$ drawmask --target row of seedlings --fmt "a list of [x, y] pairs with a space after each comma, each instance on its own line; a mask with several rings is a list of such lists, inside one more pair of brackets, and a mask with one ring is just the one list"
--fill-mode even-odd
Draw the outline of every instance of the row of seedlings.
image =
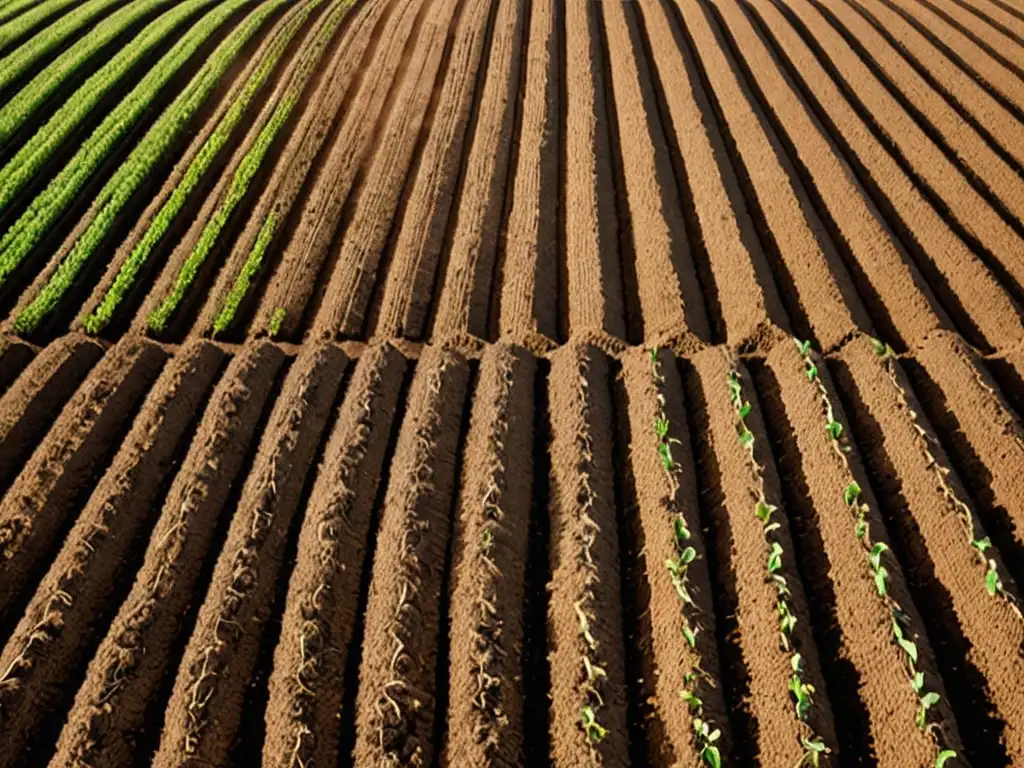
[[[164, 161], [197, 112], [224, 77], [245, 46], [272, 14], [284, 5], [285, 0], [270, 0], [259, 5], [218, 47], [206, 60], [200, 70], [150, 129], [102, 189], [84, 219], [68, 239], [42, 276], [46, 283], [15, 315], [14, 328], [19, 334], [31, 334], [53, 312], [97, 251], [134, 194]], [[297, 7], [271, 52], [271, 61], [253, 74], [258, 84], [267, 78], [274, 64], [318, 3], [313, 2]], [[83, 231], [79, 228], [87, 222]]]
[[[858, 482], [851, 464], [852, 446], [824, 377], [824, 372], [813, 354], [810, 341], [794, 340], [807, 385], [812, 387], [819, 404], [823, 432], [846, 480], [842, 490], [843, 503], [850, 513], [853, 533], [861, 548], [879, 599], [883, 602], [890, 619], [891, 643], [899, 649], [909, 685], [917, 701], [914, 719], [916, 726], [933, 740], [927, 748], [934, 756], [932, 761], [935, 768], [941, 768], [959, 755], [952, 746], [959, 746], [956, 727], [945, 708], [937, 707], [942, 698], [927, 642], [916, 638], [913, 627], [919, 619], [905, 592], [901, 569], [885, 539], [884, 527], [869, 503], [870, 495]], [[901, 736], [899, 744], [886, 744], [888, 758], [899, 752], [906, 758], [915, 747]], [[887, 741], [883, 736], [875, 742]]]

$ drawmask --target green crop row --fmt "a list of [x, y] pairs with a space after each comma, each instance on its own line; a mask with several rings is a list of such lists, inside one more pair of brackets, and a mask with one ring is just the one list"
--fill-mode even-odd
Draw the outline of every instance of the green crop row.
[[182, 178], [144, 233], [119, 271], [112, 285], [95, 310], [84, 319], [85, 330], [91, 334], [98, 334], [109, 323], [153, 250], [166, 233], [222, 150], [280, 59], [291, 40], [321, 0], [315, 0], [308, 4], [303, 12], [291, 19], [229, 108], [189, 165]]
[[[682, 605], [681, 633], [690, 647], [695, 649], [697, 635], [701, 628], [687, 613], [697, 613], [697, 609], [690, 594], [687, 579], [688, 566], [697, 559], [697, 550], [691, 545], [692, 534], [682, 513], [675, 509], [672, 518], [672, 534], [676, 552], [675, 556], [666, 560], [665, 565], [672, 584]], [[711, 768], [720, 768], [722, 764], [720, 749], [716, 744], [722, 734], [714, 724], [705, 718], [703, 704], [697, 685], [704, 673], [695, 665], [683, 675], [683, 687], [679, 695], [689, 709], [697, 750], [702, 760]], [[654, 422], [658, 459], [670, 485], [669, 500], [673, 504], [679, 489], [679, 465], [672, 454], [672, 445], [681, 442], [669, 434], [671, 425], [665, 410], [666, 400], [661, 390], [665, 383], [661, 368], [658, 348], [649, 349], [652, 377], [656, 391], [658, 409]]]
[[[152, 11], [168, 4], [171, 0], [135, 0], [103, 20], [46, 67], [0, 108], [0, 145], [4, 144], [61, 85], [68, 82], [79, 69], [100, 50]], [[147, 40], [150, 46], [159, 42], [160, 35], [143, 37], [156, 24], [165, 35], [169, 30], [162, 25], [169, 14], [176, 24], [210, 0], [188, 2], [164, 15], [152, 22], [139, 36], [113, 57], [68, 100], [72, 104], [86, 98], [96, 98], [88, 84], [106, 82], [97, 79], [101, 73], [114, 71], [121, 60], [135, 56], [134, 49], [138, 40]], [[53, 44], [48, 27], [0, 62], [0, 89], [5, 88], [23, 73], [46, 51], [50, 50]], [[41, 133], [49, 126], [60, 127], [62, 122], [51, 119], [37, 134]], [[66, 107], [64, 120], [71, 111], [80, 117], [88, 113]], [[7, 204], [0, 201], [0, 209]]]
[[159, 306], [147, 317], [147, 325], [154, 334], [163, 332], [217, 241], [220, 234], [232, 214], [245, 195], [274, 139], [289, 115], [295, 100], [289, 99], [279, 104], [272, 117], [264, 126], [253, 145], [245, 155], [232, 179], [227, 195], [215, 212], [201, 234], [198, 243], [179, 272], [171, 291]]
[[[165, 111], [104, 187], [94, 204], [95, 216], [41, 292], [15, 319], [15, 328], [22, 333], [31, 333], [57, 305], [109, 231], [115, 219], [152, 170], [164, 157], [246, 44], [286, 0], [270, 0], [259, 5], [218, 47], [188, 85]], [[282, 53], [290, 36], [278, 47]], [[299, 25], [292, 25], [292, 36]]]
[[[38, 52], [37, 56], [51, 49], [75, 30], [92, 20], [97, 15], [118, 2], [118, 0], [89, 0], [63, 16], [30, 38], [21, 48], [33, 47]], [[45, 0], [0, 27], [0, 48], [5, 48], [16, 42], [43, 23], [49, 18], [59, 13], [69, 6], [74, 6], [77, 0]], [[0, 68], [5, 79], [10, 76], [6, 69], [7, 61], [0, 63]], [[9, 18], [10, 10], [4, 9], [0, 14], [0, 18]], [[40, 43], [36, 44], [36, 38], [40, 38]]]
[[108, 155], [139, 120], [158, 93], [203, 44], [232, 14], [253, 0], [225, 0], [207, 14], [184, 35], [143, 78], [133, 90], [116, 106], [83, 144], [75, 155], [0, 240], [0, 284], [9, 277], [41, 239]]
[[[903, 651], [911, 689], [919, 701], [915, 722], [923, 730], [928, 728], [928, 712], [941, 700], [938, 693], [926, 690], [924, 673], [917, 669], [918, 651], [916, 644], [908, 637], [910, 616], [891, 594], [888, 581], [890, 574], [883, 561], [890, 551], [885, 542], [873, 540], [868, 519], [869, 507], [862, 499], [862, 490], [853, 476], [847, 456], [852, 448], [848, 443], [841, 423], [836, 419], [832, 401], [813, 358], [810, 341], [795, 341], [808, 383], [815, 386], [821, 405], [826, 434], [849, 479], [842, 492], [843, 501], [851, 511], [854, 523], [854, 534], [864, 550], [878, 595], [884, 601], [890, 617], [894, 643]], [[939, 746], [935, 766], [939, 768], [958, 755], [955, 751]], [[942, 728], [932, 730], [941, 735]]]
[[941, 492], [949, 508], [954, 512], [964, 528], [967, 540], [980, 565], [985, 568], [984, 583], [988, 595], [1002, 600], [1012, 609], [1019, 619], [1024, 620], [1024, 616], [1015, 596], [1006, 590], [1000, 575], [997, 561], [986, 552], [992, 547], [988, 536], [980, 535], [971, 509], [958, 495], [947, 479], [950, 470], [940, 463], [933, 450], [936, 446], [935, 439], [919, 422], [919, 415], [910, 405], [906, 392], [900, 383], [896, 370], [895, 358], [890, 348], [879, 340], [872, 338], [871, 342], [876, 355], [882, 359], [889, 380], [898, 393], [901, 403], [912, 419], [914, 428], [920, 442], [927, 466], [934, 476], [937, 487]]
[[793, 645], [793, 633], [797, 620], [792, 609], [792, 593], [785, 576], [781, 573], [785, 551], [776, 533], [781, 527], [781, 523], [772, 520], [772, 516], [779, 508], [768, 501], [764, 488], [763, 469], [758, 463], [754, 451], [755, 436], [744, 421], [753, 408], [744, 398], [740, 374], [734, 366], [727, 374], [730, 400], [735, 412], [737, 437], [748, 454], [748, 462], [757, 485], [757, 497], [754, 512], [761, 524], [767, 550], [766, 563], [767, 581], [774, 587], [776, 594], [776, 612], [782, 648], [789, 654], [790, 675], [788, 687], [797, 720], [807, 726], [808, 733], [799, 737], [804, 753], [799, 765], [819, 766], [821, 755], [831, 753], [823, 739], [812, 730], [807, 721], [813, 705], [814, 686], [804, 679], [803, 657]]
[[[238, 309], [262, 266], [265, 255], [276, 232], [276, 218], [270, 213], [262, 226], [257, 239], [223, 304], [210, 330], [212, 335], [217, 335], [227, 329], [233, 322]], [[297, 71], [294, 79], [290, 84], [286, 101], [279, 106], [279, 111], [284, 107], [287, 111], [282, 113], [282, 125], [312, 73], [316, 62], [343, 17], [355, 0], [342, 0], [333, 11], [329, 23], [324, 25]], [[276, 335], [284, 318], [283, 313], [274, 328], [270, 329], [271, 336]], [[276, 112], [272, 121], [280, 116]]]

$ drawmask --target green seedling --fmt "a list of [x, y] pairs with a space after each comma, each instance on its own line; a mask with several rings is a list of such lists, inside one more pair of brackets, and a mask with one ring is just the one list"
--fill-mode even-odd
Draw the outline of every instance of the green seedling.
[[844, 489], [843, 499], [848, 506], [854, 504], [858, 499], [862, 492], [861, 488], [857, 482], [853, 481]]
[[843, 430], [842, 424], [834, 419], [830, 419], [826, 424], [826, 428], [830, 436], [834, 440], [839, 440], [842, 434]]
[[801, 764], [807, 764], [816, 768], [820, 765], [820, 756], [823, 754], [828, 754], [830, 751], [821, 739], [812, 739], [805, 737], [801, 737], [801, 743], [805, 750], [805, 754]]
[[772, 514], [777, 510], [777, 506], [758, 501], [755, 510], [755, 514], [760, 521], [767, 525]]
[[873, 337], [870, 339], [874, 353], [878, 356], [884, 358], [891, 356], [892, 352], [891, 348], [884, 342], [876, 338]]
[[915, 717], [915, 721], [919, 728], [924, 729], [927, 723], [927, 714], [928, 710], [939, 702], [941, 697], [938, 693], [932, 692], [927, 692], [919, 700], [919, 708]]
[[600, 743], [607, 735], [607, 730], [597, 722], [595, 713], [592, 707], [587, 706], [582, 708], [581, 713], [581, 724], [588, 739], [592, 743]]
[[794, 673], [791, 677], [789, 683], [789, 690], [795, 701], [795, 710], [797, 718], [801, 721], [805, 721], [808, 714], [813, 703], [812, 696], [815, 690], [813, 685], [803, 682], [798, 673]]
[[691, 537], [691, 533], [686, 526], [685, 521], [680, 517], [676, 517], [673, 522], [674, 535], [675, 537], [677, 547], [682, 548], [686, 546]]
[[682, 633], [687, 642], [691, 648], [695, 648], [696, 644], [696, 632], [685, 624], [682, 628]]
[[282, 307], [275, 308], [275, 310], [268, 324], [268, 333], [271, 338], [276, 338], [280, 331], [284, 321], [286, 318], [286, 310]]
[[778, 542], [772, 542], [770, 551], [767, 563], [767, 567], [770, 574], [773, 574], [780, 570], [782, 565], [782, 558], [783, 550], [781, 546]]
[[943, 768], [948, 761], [957, 757], [957, 753], [953, 750], [948, 750], [948, 749], [940, 752], [937, 757], [934, 768]]
[[702, 700], [695, 694], [687, 690], [680, 691], [680, 698], [687, 703], [690, 709], [691, 713], [696, 713], [702, 708], [703, 704]]

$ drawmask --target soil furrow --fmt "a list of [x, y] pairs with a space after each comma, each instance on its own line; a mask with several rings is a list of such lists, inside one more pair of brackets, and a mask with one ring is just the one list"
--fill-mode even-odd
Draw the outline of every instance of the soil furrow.
[[[942, 749], [963, 752], [958, 731], [920, 615], [913, 603], [901, 565], [892, 554], [891, 542], [856, 446], [850, 440], [849, 424], [821, 359], [809, 351], [804, 354], [792, 340], [784, 340], [772, 351], [754, 379], [774, 438], [783, 448], [778, 457], [787, 507], [792, 510], [792, 529], [810, 602], [812, 618], [843, 757], [856, 765], [901, 766], [933, 766]], [[898, 645], [892, 622], [898, 620], [901, 632], [915, 643], [915, 659]], [[932, 692], [940, 697], [922, 712], [922, 700]], [[826, 429], [828, 423], [839, 424], [837, 438]], [[919, 686], [913, 676], [923, 674]], [[937, 728], [922, 728], [932, 722]]]
[[[1024, 191], [1019, 182], [1019, 175], [1003, 155], [996, 151], [974, 127], [924, 78], [900, 54], [869, 22], [842, 0], [812, 0], [819, 11], [845, 40], [846, 46], [839, 46], [813, 13], [800, 14], [834, 65], [842, 71], [859, 71], [846, 47], [852, 48], [872, 71], [891, 96], [899, 101], [930, 138], [944, 151], [951, 160], [961, 166], [966, 177], [983, 194], [988, 194], [1015, 219], [1024, 221]], [[860, 85], [856, 77], [847, 78], [849, 86], [856, 89]]]
[[[994, 56], [981, 45], [974, 41], [946, 16], [939, 11], [934, 4], [926, 1], [910, 3], [904, 1], [880, 0], [897, 12], [934, 43], [936, 47], [968, 74], [987, 86], [994, 95], [1015, 111], [1020, 118], [1024, 106], [1024, 96], [1021, 92], [1021, 71], [1016, 61], [1008, 61], [1002, 52]], [[1006, 56], [1013, 56], [1015, 46], [1003, 44], [1002, 48]]]
[[430, 303], [429, 286], [433, 286], [446, 241], [451, 206], [456, 199], [464, 172], [467, 137], [471, 136], [478, 119], [480, 104], [476, 94], [482, 90], [488, 67], [486, 58], [492, 43], [496, 16], [501, 3], [495, 0], [490, 3], [473, 3], [461, 17], [433, 123], [409, 194], [398, 219], [393, 225], [396, 232], [390, 267], [383, 286], [374, 325], [374, 335], [383, 338], [406, 337], [410, 335], [406, 329], [425, 316]]
[[[49, 429], [63, 407], [103, 354], [103, 348], [100, 344], [76, 334], [60, 339], [44, 348], [28, 365], [10, 388], [0, 399], [0, 495]], [[4, 355], [0, 360], [0, 367], [7, 365], [7, 359]]]
[[549, 417], [551, 422], [550, 531], [551, 580], [548, 625], [551, 701], [550, 732], [554, 765], [560, 768], [575, 766], [624, 766], [628, 764], [627, 712], [618, 534], [612, 479], [612, 406], [609, 388], [609, 359], [598, 348], [573, 343], [553, 353], [549, 387]]
[[[289, 20], [303, 11], [301, 5], [297, 4], [284, 14], [256, 50], [187, 147], [183, 149], [176, 162], [153, 198], [141, 213], [135, 208], [136, 223], [108, 260], [106, 269], [84, 304], [79, 315], [70, 325], [75, 330], [82, 330], [84, 319], [96, 310], [114, 284], [123, 266], [149, 230], [160, 212], [182, 182], [187, 172], [222, 120], [238, 99], [250, 77], [258, 69], [265, 54], [289, 25]], [[212, 164], [176, 218], [176, 224], [171, 226], [159, 242], [142, 270], [136, 276], [135, 288], [119, 315], [126, 318], [131, 309], [141, 300], [147, 278], [156, 268], [154, 264], [169, 245], [182, 237], [198, 204], [215, 184], [228, 157]], [[300, 47], [296, 46], [282, 58], [280, 78], [285, 79], [291, 61]], [[231, 137], [225, 141], [225, 147], [231, 148]]]
[[[298, 304], [305, 306], [326, 266], [325, 277], [347, 269], [347, 263], [333, 257], [335, 233], [339, 228], [342, 210], [360, 170], [371, 153], [371, 144], [384, 129], [393, 102], [389, 95], [400, 89], [407, 69], [418, 75], [432, 46], [439, 57], [444, 43], [435, 36], [445, 32], [426, 21], [428, 1], [419, 6], [412, 4], [400, 5], [380, 33], [387, 44], [379, 45], [362, 78], [359, 88], [343, 120], [342, 126], [322, 161], [315, 182], [297, 217], [297, 226], [287, 240], [276, 273], [287, 281], [280, 294], [285, 310], [294, 285]], [[315, 328], [314, 335], [324, 339], [334, 337], [332, 333]], [[218, 307], [212, 298], [207, 307]], [[233, 272], [227, 274], [233, 282]]]
[[356, 704], [355, 764], [428, 766], [433, 765], [435, 718], [444, 718], [444, 712], [435, 712], [437, 647], [446, 617], [441, 614], [445, 559], [451, 528], [451, 511], [461, 419], [470, 373], [469, 363], [458, 353], [431, 347], [418, 362], [394, 458], [378, 536], [365, 621], [366, 627]]
[[720, 34], [711, 23], [705, 8], [693, 0], [678, 0], [695, 55], [699, 57], [744, 165], [748, 179], [769, 230], [765, 235], [773, 241], [775, 254], [782, 260], [792, 282], [793, 302], [802, 312], [816, 341], [826, 350], [836, 347], [857, 328], [870, 329], [871, 323], [842, 261], [800, 184], [784, 151], [757, 103], [750, 95], [720, 43]]
[[19, 377], [34, 357], [33, 347], [19, 338], [6, 334], [0, 334], [0, 396], [4, 395], [13, 382]]
[[[934, 47], [932, 43], [901, 16], [879, 0], [845, 0], [873, 23], [920, 73], [925, 73], [953, 104], [963, 113], [970, 116], [1019, 167], [1024, 167], [1024, 124], [1015, 119], [1013, 115], [980, 84]], [[822, 0], [830, 4], [837, 0]]]
[[1008, 765], [1010, 756], [1024, 755], [1024, 660], [1019, 651], [1024, 640], [1024, 626], [1018, 606], [1020, 595], [978, 520], [970, 500], [927, 421], [895, 357], [878, 355], [866, 338], [855, 339], [836, 355], [831, 366], [844, 398], [844, 410], [851, 415], [855, 434], [871, 467], [873, 481], [898, 556], [906, 570], [914, 599], [922, 613], [969, 755], [976, 765]]
[[[937, 148], [852, 54], [833, 58], [846, 72], [846, 78], [833, 81], [795, 29], [787, 22], [773, 0], [757, 0], [757, 14], [785, 58], [787, 69], [836, 143], [840, 145], [860, 181], [910, 253], [961, 328], [981, 337], [989, 348], [1024, 337], [1024, 327], [1019, 310], [983, 262], [964, 243], [929, 202], [929, 198], [993, 253], [1003, 254], [1001, 261], [1012, 274], [1012, 284], [1021, 285], [1013, 255], [1024, 249], [1024, 243], [982, 199]], [[804, 2], [792, 2], [790, 9], [814, 26], [814, 38], [824, 41], [836, 33]], [[873, 114], [882, 126], [877, 134], [860, 117]], [[896, 146], [896, 159], [885, 150]], [[914, 186], [915, 180], [924, 186], [923, 193]], [[840, 89], [852, 98], [849, 104]], [[850, 83], [857, 93], [850, 94]]]
[[832, 139], [803, 101], [758, 32], [735, 2], [728, 0], [715, 6], [737, 49], [741, 51], [750, 84], [780, 128], [780, 136], [787, 145], [792, 161], [819, 203], [818, 210], [827, 227], [834, 232], [832, 240], [852, 263], [848, 264], [860, 292], [873, 316], [876, 326], [898, 336], [903, 345], [910, 348], [929, 331], [951, 326], [925, 281], [877, 208], [865, 194]]
[[962, 0], [958, 0], [958, 4], [970, 11], [980, 18], [1014, 39], [1019, 43], [1024, 44], [1024, 14], [1014, 13], [1012, 9], [996, 0], [988, 2], [981, 0], [973, 3], [969, 3]]
[[153, 764], [160, 767], [190, 763], [224, 765], [236, 738], [248, 684], [254, 669], [264, 625], [269, 619], [277, 575], [280, 569], [291, 521], [298, 508], [304, 482], [332, 408], [348, 361], [340, 350], [328, 345], [314, 345], [304, 350], [291, 367], [264, 434], [257, 457], [243, 489], [223, 550], [219, 556], [211, 583], [181, 663], [165, 716], [162, 739]]
[[564, 158], [562, 213], [564, 220], [564, 241], [568, 336], [578, 336], [589, 331], [606, 333], [616, 339], [626, 339], [625, 302], [623, 295], [616, 227], [615, 189], [611, 167], [606, 105], [597, 22], [600, 6], [588, 0], [572, 0], [564, 6], [565, 42], [565, 101], [559, 105], [564, 114]]
[[977, 507], [981, 519], [1018, 584], [1024, 582], [1024, 481], [1019, 468], [1024, 465], [1024, 434], [1018, 417], [1008, 405], [976, 355], [960, 338], [950, 334], [937, 334], [925, 342], [907, 364], [926, 415], [942, 437], [944, 446], [953, 458], [958, 472]]
[[993, 376], [998, 382], [1003, 393], [1010, 401], [1017, 415], [1024, 413], [1024, 341], [999, 353], [986, 358], [987, 367]]
[[515, 766], [523, 764], [523, 627], [531, 490], [532, 418], [536, 364], [529, 352], [500, 344], [489, 349], [483, 357], [466, 444], [462, 488], [455, 518], [451, 596], [448, 721], [450, 726], [443, 764], [451, 766]]
[[85, 679], [58, 742], [58, 751], [50, 765], [94, 765], [127, 766], [135, 763], [137, 737], [163, 702], [157, 698], [186, 608], [195, 598], [193, 592], [220, 516], [284, 359], [282, 351], [268, 344], [257, 344], [243, 349], [230, 364], [215, 391], [163, 505], [134, 584], [88, 668]]
[[[452, 20], [462, 3], [457, 0], [447, 0], [429, 14], [420, 33], [421, 40], [413, 52], [406, 68], [409, 73], [395, 89], [396, 94], [355, 202], [350, 221], [343, 234], [340, 250], [322, 298], [313, 333], [318, 336], [358, 337], [363, 331], [371, 297], [377, 282], [378, 267], [386, 249], [400, 205], [410, 167], [448, 43]], [[283, 335], [295, 334], [310, 296], [316, 288], [316, 275], [310, 274], [308, 281], [298, 282], [283, 270], [284, 288], [276, 297], [265, 300], [264, 315], [284, 309], [286, 317], [280, 328]], [[346, 136], [344, 130], [338, 141], [359, 141], [359, 136]], [[363, 118], [355, 112], [353, 130], [358, 130]], [[377, 137], [363, 134], [364, 142]]]
[[1024, 50], [1020, 47], [1024, 41], [1012, 31], [985, 15], [981, 10], [963, 4], [961, 0], [931, 0], [925, 3], [928, 8], [973, 41], [989, 55], [998, 60], [1019, 75], [1024, 61]]
[[153, 344], [131, 338], [112, 348], [96, 366], [63, 410], [48, 433], [25, 464], [0, 504], [0, 618], [6, 614], [51, 554], [57, 538], [73, 513], [76, 501], [89, 486], [89, 480], [130, 425], [132, 416], [165, 362], [167, 354]]
[[705, 479], [705, 500], [711, 516], [708, 546], [716, 549], [717, 572], [711, 573], [715, 586], [732, 596], [740, 635], [727, 638], [743, 669], [726, 670], [724, 674], [743, 678], [741, 700], [730, 701], [735, 739], [741, 748], [733, 757], [738, 762], [768, 766], [797, 765], [813, 750], [806, 743], [817, 743], [830, 752], [817, 754], [822, 765], [839, 765], [838, 744], [798, 567], [798, 555], [790, 536], [789, 514], [783, 509], [780, 484], [764, 429], [755, 389], [745, 369], [722, 348], [712, 348], [694, 357], [690, 391], [691, 408], [698, 410], [698, 449], [704, 454], [703, 465], [714, 473]]
[[[654, 766], [697, 765], [705, 748], [693, 728], [697, 717], [723, 733], [713, 745], [723, 757], [723, 764], [731, 764], [732, 745], [718, 659], [715, 614], [698, 503], [696, 477], [684, 407], [683, 390], [675, 359], [665, 352], [652, 359], [648, 350], [632, 350], [623, 360], [630, 437], [628, 479], [636, 498], [636, 516], [626, 515], [634, 532], [638, 561], [630, 582], [635, 590], [636, 614], [642, 618], [636, 630], [641, 651], [643, 690], [649, 711], [644, 724], [650, 759]], [[664, 434], [659, 433], [659, 419], [664, 419]], [[683, 627], [693, 634], [692, 644]]]
[[687, 47], [671, 22], [664, 2], [646, 2], [639, 5], [651, 51], [651, 64], [661, 82], [666, 111], [664, 129], [680, 157], [679, 177], [692, 204], [696, 220], [691, 245], [696, 252], [703, 249], [711, 276], [704, 287], [708, 304], [717, 308], [726, 341], [735, 345], [757, 342], [764, 336], [772, 336], [773, 327], [788, 329], [789, 323], [751, 219], [734, 169], [729, 161], [723, 137], [717, 128], [710, 104], [693, 62], [683, 52]]
[[[479, 112], [468, 156], [458, 203], [451, 226], [451, 242], [444, 269], [437, 274], [437, 305], [431, 334], [435, 341], [452, 335], [469, 334], [486, 339], [493, 274], [497, 257], [499, 231], [506, 211], [505, 198], [516, 119], [524, 30], [529, 22], [529, 1], [518, 0], [500, 4], [490, 51], [487, 74], [480, 97]], [[406, 332], [415, 339], [424, 336], [426, 318], [408, 318]]]
[[344, 398], [338, 419], [324, 453], [300, 533], [296, 569], [291, 577], [280, 639], [276, 649], [270, 681], [270, 698], [266, 712], [267, 734], [262, 764], [282, 768], [314, 764], [334, 765], [338, 760], [339, 738], [337, 720], [345, 690], [357, 682], [344, 677], [355, 625], [361, 577], [372, 530], [372, 514], [407, 362], [390, 344], [364, 350]]
[[117, 606], [118, 581], [129, 575], [124, 568], [133, 561], [132, 550], [152, 521], [158, 495], [184, 433], [203, 404], [207, 392], [224, 359], [224, 353], [207, 343], [182, 349], [165, 367], [115, 458], [78, 517], [61, 550], [34, 595], [0, 657], [0, 710], [8, 713], [0, 727], [0, 733], [12, 743], [25, 743], [29, 733], [40, 733], [43, 718], [63, 711], [74, 689], [66, 689], [84, 663]]
[[687, 238], [679, 195], [649, 73], [643, 61], [636, 16], [622, 3], [601, 3], [609, 55], [608, 67], [614, 99], [619, 139], [624, 171], [625, 197], [634, 253], [635, 279], [641, 311], [642, 339], [647, 342], [658, 344], [670, 341], [684, 348], [710, 341], [710, 329]]
[[499, 326], [501, 338], [521, 343], [538, 352], [552, 347], [559, 338], [558, 319], [558, 216], [553, 214], [559, 206], [559, 83], [558, 10], [551, 0], [532, 0], [521, 105], [521, 124], [506, 235], [504, 241], [504, 262], [500, 297]]

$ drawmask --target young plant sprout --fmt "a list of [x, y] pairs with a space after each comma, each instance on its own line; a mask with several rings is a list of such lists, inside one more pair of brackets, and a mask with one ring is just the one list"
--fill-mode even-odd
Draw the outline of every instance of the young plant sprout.
[[[918, 727], [924, 730], [929, 728], [928, 713], [941, 699], [938, 693], [925, 690], [925, 674], [917, 669], [918, 659], [917, 645], [908, 635], [909, 616], [891, 594], [889, 588], [890, 573], [883, 560], [891, 550], [885, 542], [873, 541], [868, 519], [869, 507], [862, 499], [863, 490], [853, 477], [848, 458], [850, 446], [846, 441], [841, 423], [837, 420], [829, 392], [819, 374], [819, 368], [813, 358], [810, 341], [795, 341], [808, 381], [816, 386], [823, 417], [832, 447], [850, 480], [842, 491], [843, 502], [851, 512], [854, 520], [854, 533], [864, 550], [878, 595], [885, 603], [890, 614], [893, 640], [903, 653], [911, 688], [919, 701], [915, 721]], [[940, 746], [935, 765], [939, 767], [957, 756], [955, 751], [944, 749]], [[888, 347], [877, 340], [872, 340], [875, 352], [881, 357], [888, 357], [891, 353]], [[941, 734], [941, 729], [935, 728], [933, 732]]]
[[[768, 582], [774, 586], [776, 593], [776, 614], [780, 636], [780, 648], [790, 655], [790, 674], [788, 688], [796, 719], [807, 726], [810, 732], [799, 737], [804, 752], [799, 765], [816, 767], [820, 765], [821, 756], [830, 752], [823, 740], [812, 730], [807, 722], [813, 708], [815, 687], [805, 679], [804, 659], [794, 645], [793, 631], [797, 622], [791, 603], [791, 591], [782, 570], [786, 553], [777, 535], [782, 523], [771, 519], [778, 507], [769, 502], [765, 495], [763, 469], [758, 463], [754, 451], [754, 435], [745, 422], [753, 407], [743, 396], [743, 388], [739, 372], [733, 367], [727, 375], [731, 403], [735, 411], [737, 437], [748, 454], [748, 462], [755, 480], [758, 497], [754, 507], [754, 514], [761, 523], [767, 549], [765, 564]], [[807, 372], [808, 380], [813, 382], [817, 376], [817, 369]]]
[[[672, 524], [675, 555], [666, 559], [665, 566], [674, 589], [682, 604], [682, 636], [691, 648], [695, 648], [700, 627], [688, 614], [697, 612], [687, 584], [687, 570], [697, 558], [697, 551], [691, 544], [692, 535], [682, 514], [674, 506], [679, 487], [679, 466], [672, 455], [672, 446], [681, 442], [670, 435], [670, 423], [665, 408], [665, 398], [661, 391], [665, 381], [661, 368], [658, 348], [650, 348], [651, 373], [657, 394], [657, 411], [654, 421], [658, 460], [668, 480], [669, 492], [665, 504], [673, 511]], [[702, 700], [698, 694], [696, 685], [701, 676], [699, 667], [695, 667], [684, 675], [684, 685], [679, 695], [690, 711], [694, 732], [695, 746], [703, 762], [711, 768], [720, 768], [722, 763], [720, 747], [716, 744], [722, 732], [705, 718]]]

